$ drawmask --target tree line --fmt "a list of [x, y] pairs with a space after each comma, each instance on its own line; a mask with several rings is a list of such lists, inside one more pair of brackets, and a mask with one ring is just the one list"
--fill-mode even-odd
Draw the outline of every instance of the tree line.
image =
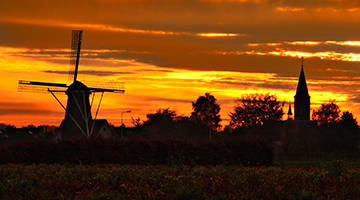
[[314, 108], [311, 117], [312, 121], [308, 122], [296, 121], [292, 119], [283, 120], [285, 102], [281, 101], [274, 95], [257, 93], [244, 95], [234, 101], [234, 110], [228, 113], [230, 119], [229, 124], [223, 127], [219, 124], [222, 120], [219, 113], [221, 109], [215, 97], [208, 92], [203, 96], [199, 96], [196, 101], [192, 102], [192, 111], [190, 116], [178, 115], [177, 111], [169, 108], [160, 108], [154, 113], [147, 114], [147, 119], [142, 122], [139, 118], [131, 120], [136, 127], [135, 135], [145, 137], [163, 137], [186, 138], [207, 138], [214, 139], [224, 137], [257, 138], [261, 138], [269, 144], [275, 141], [279, 141], [286, 152], [291, 153], [342, 153], [346, 154], [359, 153], [359, 127], [356, 119], [351, 111], [341, 111], [335, 100], [330, 100], [321, 104], [318, 108]]
[[[203, 96], [199, 96], [192, 104], [192, 111], [190, 116], [179, 115], [176, 110], [169, 108], [160, 108], [154, 113], [149, 113], [143, 121], [139, 118], [132, 118], [132, 122], [136, 128], [132, 132], [132, 137], [157, 138], [178, 138], [201, 139], [215, 139], [228, 137], [249, 138], [260, 138], [269, 144], [275, 141], [280, 142], [285, 152], [328, 153], [359, 153], [359, 127], [356, 119], [351, 111], [341, 111], [335, 100], [330, 100], [321, 104], [318, 108], [313, 109], [311, 121], [306, 123], [289, 119], [283, 121], [285, 102], [279, 101], [275, 95], [257, 93], [244, 95], [235, 100], [234, 105], [234, 110], [228, 113], [230, 120], [227, 126], [221, 127], [220, 105], [215, 97], [208, 92]], [[56, 129], [54, 126], [50, 126], [42, 125], [44, 132], [55, 133]], [[17, 128], [12, 125], [0, 124], [0, 130], [11, 130]], [[27, 128], [37, 128], [33, 125], [28, 125]]]
[[235, 100], [234, 111], [229, 113], [230, 121], [223, 129], [220, 123], [222, 120], [220, 114], [219, 115], [221, 109], [215, 97], [209, 93], [205, 93], [205, 96], [199, 96], [195, 102], [192, 102], [192, 111], [190, 116], [178, 115], [177, 111], [169, 108], [160, 108], [154, 113], [147, 114], [147, 119], [142, 121], [139, 117], [136, 119], [132, 118], [133, 125], [138, 128], [137, 134], [147, 137], [149, 136], [190, 137], [208, 137], [211, 139], [210, 133], [215, 137], [223, 136], [229, 134], [240, 135], [239, 129], [255, 130], [273, 121], [281, 121], [284, 114], [283, 110], [284, 102], [279, 101], [275, 95], [263, 94], [249, 94]]

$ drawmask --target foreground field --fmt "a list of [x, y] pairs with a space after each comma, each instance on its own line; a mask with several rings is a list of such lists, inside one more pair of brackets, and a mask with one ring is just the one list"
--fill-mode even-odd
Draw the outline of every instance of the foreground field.
[[340, 160], [323, 166], [307, 168], [291, 167], [278, 167], [248, 168], [237, 166], [213, 166], [215, 167], [171, 165], [161, 166], [115, 165], [110, 164], [98, 165], [18, 165], [11, 164], [0, 165], [0, 199], [354, 199], [360, 197], [360, 169], [347, 168]]

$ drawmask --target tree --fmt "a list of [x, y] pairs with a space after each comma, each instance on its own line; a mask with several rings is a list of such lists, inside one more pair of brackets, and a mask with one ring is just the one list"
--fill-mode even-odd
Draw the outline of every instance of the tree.
[[351, 112], [347, 111], [342, 113], [340, 118], [340, 108], [336, 104], [335, 100], [331, 100], [327, 103], [324, 103], [317, 109], [313, 112], [313, 119], [316, 120], [319, 126], [318, 133], [318, 137], [316, 141], [316, 146], [318, 150], [328, 153], [339, 153], [341, 154], [345, 153], [349, 156], [354, 153], [359, 153], [359, 127], [356, 120]]
[[147, 114], [147, 122], [151, 122], [154, 123], [160, 121], [169, 121], [173, 122], [175, 117], [176, 117], [176, 111], [172, 110], [169, 109], [171, 108], [167, 108], [163, 109], [159, 109], [153, 114]]
[[255, 125], [262, 125], [266, 121], [277, 121], [281, 120], [283, 115], [284, 115], [283, 108], [285, 102], [278, 101], [276, 96], [267, 94], [260, 94], [257, 93], [253, 94], [245, 95], [235, 101], [234, 112], [230, 112], [229, 116], [231, 117], [230, 126], [234, 127], [239, 126], [251, 127]]
[[317, 121], [317, 124], [320, 125], [324, 125], [326, 124], [339, 122], [340, 118], [340, 112], [341, 112], [339, 107], [336, 103], [336, 100], [329, 100], [329, 102], [321, 104], [321, 105], [318, 109], [314, 109], [312, 115], [312, 120]]
[[139, 135], [146, 137], [180, 137], [180, 134], [176, 125], [177, 119], [182, 117], [177, 116], [177, 112], [174, 110], [169, 109], [171, 108], [163, 108], [165, 109], [160, 109], [156, 110], [156, 113], [153, 113], [147, 114], [147, 120], [144, 120], [141, 124], [140, 119], [141, 118], [133, 119], [132, 120], [133, 124], [137, 127], [138, 136]]
[[208, 126], [212, 125], [211, 126], [212, 130], [217, 130], [221, 127], [220, 122], [221, 121], [219, 111], [220, 113], [220, 105], [216, 102], [217, 100], [214, 96], [209, 93], [205, 93], [205, 96], [199, 96], [196, 102], [192, 102], [193, 111], [191, 114], [190, 119], [194, 121], [196, 123], [206, 124]]
[[340, 122], [343, 127], [348, 127], [346, 128], [357, 130], [359, 128], [356, 118], [354, 118], [353, 114], [351, 112], [347, 111], [343, 112], [343, 113], [341, 117]]
[[5, 133], [9, 133], [7, 134], [14, 132], [12, 131], [16, 129], [16, 126], [14, 125], [0, 123], [0, 129], [3, 133], [7, 132]]
[[342, 151], [344, 151], [348, 153], [358, 153], [359, 151], [359, 127], [357, 122], [352, 113], [348, 111], [344, 112], [343, 111], [339, 124], [340, 122], [340, 130], [339, 128], [340, 136], [338, 142], [340, 147]]

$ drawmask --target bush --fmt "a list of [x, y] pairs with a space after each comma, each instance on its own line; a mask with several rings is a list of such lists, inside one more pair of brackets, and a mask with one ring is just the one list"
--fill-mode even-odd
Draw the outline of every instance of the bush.
[[94, 138], [90, 139], [82, 138], [72, 138], [74, 139], [57, 142], [53, 142], [42, 140], [33, 141], [0, 147], [0, 163], [9, 163], [38, 164], [43, 163], [48, 164], [52, 164], [56, 163], [61, 164], [69, 163], [76, 164], [80, 163], [87, 164], [107, 163], [122, 164], [155, 165], [169, 165], [170, 161], [179, 166], [196, 164], [203, 165], [219, 165], [224, 164], [229, 165], [240, 164], [244, 166], [268, 166], [272, 165], [274, 157], [271, 149], [266, 143], [259, 139], [215, 140], [204, 140], [172, 139], [147, 139], [141, 138], [126, 140], [111, 140], [100, 138]]

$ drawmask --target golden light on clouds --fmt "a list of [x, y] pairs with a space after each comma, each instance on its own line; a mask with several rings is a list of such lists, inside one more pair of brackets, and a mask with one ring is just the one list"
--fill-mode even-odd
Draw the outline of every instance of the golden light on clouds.
[[[160, 108], [170, 107], [178, 110], [180, 114], [187, 115], [191, 112], [191, 103], [199, 96], [209, 92], [216, 96], [222, 107], [221, 114], [225, 125], [228, 117], [227, 113], [233, 109], [234, 100], [243, 95], [253, 93], [265, 93], [276, 94], [281, 101], [292, 102], [296, 88], [298, 73], [291, 78], [279, 76], [275, 73], [264, 73], [224, 71], [206, 71], [165, 68], [135, 61], [112, 58], [101, 59], [102, 67], [88, 65], [84, 64], [80, 66], [79, 76], [80, 80], [106, 82], [118, 81], [126, 82], [125, 95], [105, 94], [99, 115], [100, 118], [106, 118], [112, 123], [118, 126], [118, 113], [128, 109], [132, 110], [132, 114], [124, 118], [125, 123], [131, 127], [130, 117], [145, 119], [146, 114], [154, 112]], [[47, 62], [37, 61], [42, 58], [33, 54], [37, 52], [56, 52], [56, 49], [42, 50], [17, 48], [0, 48], [1, 61], [4, 66], [9, 66], [13, 70], [21, 73], [8, 74], [6, 78], [16, 80], [21, 79], [57, 82], [62, 83], [67, 81], [68, 64], [55, 64], [50, 68]], [[37, 112], [37, 121], [48, 115], [53, 116], [52, 122], [61, 121], [63, 116], [62, 111], [50, 95], [43, 95], [22, 93], [16, 94], [17, 81], [13, 81], [8, 88], [1, 82], [2, 93], [26, 97], [32, 108], [36, 110], [41, 108], [46, 110]], [[340, 103], [349, 100], [349, 95], [344, 93], [317, 91], [318, 86], [329, 85], [353, 85], [359, 83], [355, 81], [331, 80], [314, 81], [308, 80], [312, 101], [320, 102], [336, 98]], [[100, 58], [93, 58], [85, 55], [116, 52], [104, 49], [100, 50], [84, 49], [83, 60], [96, 61]], [[276, 53], [268, 52], [267, 55], [280, 56], [308, 56], [303, 52], [288, 52], [284, 51]], [[16, 115], [17, 123], [24, 125], [37, 122], [27, 120], [28, 116], [24, 114], [23, 118]], [[119, 68], [106, 65], [112, 63], [127, 64]], [[0, 115], [0, 120], [13, 118], [5, 113], [4, 115]], [[59, 51], [68, 54], [68, 49], [59, 49]], [[66, 102], [66, 98], [64, 94], [61, 101]], [[50, 106], [42, 107], [38, 104], [46, 104]], [[270, 88], [276, 84], [278, 88]], [[240, 54], [249, 54], [249, 52], [243, 52]], [[41, 112], [50, 113], [42, 115]], [[254, 52], [250, 54], [258, 54]]]
[[131, 33], [142, 34], [165, 35], [191, 35], [205, 37], [229, 37], [244, 36], [248, 36], [247, 34], [233, 33], [217, 33], [213, 32], [207, 33], [196, 33], [194, 34], [190, 32], [179, 32], [160, 30], [150, 30], [136, 29], [120, 27], [113, 26], [109, 25], [97, 24], [74, 24], [65, 22], [53, 21], [36, 20], [20, 19], [6, 19], [5, 22], [36, 25], [49, 26], [62, 27], [66, 27], [80, 29], [89, 29], [107, 31], [118, 32]]
[[294, 12], [303, 11], [306, 9], [304, 8], [289, 7], [277, 7], [276, 9], [277, 11], [290, 12]]
[[320, 42], [310, 41], [295, 41], [293, 42], [285, 42], [286, 44], [295, 45], [302, 45], [315, 46], [320, 44]]
[[241, 34], [229, 33], [200, 33], [196, 34], [196, 35], [204, 37], [233, 37], [238, 36]]
[[295, 51], [287, 50], [279, 48], [278, 48], [274, 51], [216, 51], [210, 52], [214, 54], [229, 55], [245, 55], [243, 54], [252, 55], [259, 55], [263, 56], [268, 55], [277, 56], [302, 58], [300, 57], [309, 58], [316, 57], [322, 59], [330, 60], [343, 61], [356, 62], [360, 62], [360, 53], [348, 53], [328, 52], [330, 51], [324, 52], [315, 52]]
[[296, 46], [296, 45], [305, 46], [317, 46], [323, 44], [329, 45], [332, 44], [342, 46], [359, 46], [360, 48], [360, 41], [296, 41], [288, 42], [290, 41], [285, 41], [282, 43], [248, 43], [248, 46], [256, 47], [259, 46], [265, 46], [263, 45], [270, 46], [280, 46], [286, 44]]

